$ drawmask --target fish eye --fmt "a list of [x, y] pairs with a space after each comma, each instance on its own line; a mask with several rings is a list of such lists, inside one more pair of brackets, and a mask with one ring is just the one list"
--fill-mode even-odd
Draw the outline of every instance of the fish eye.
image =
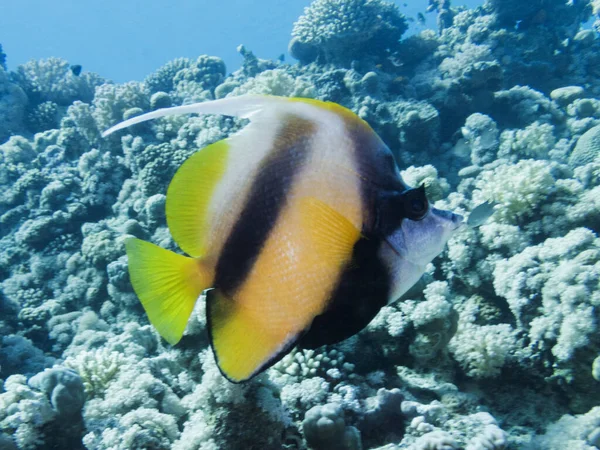
[[404, 212], [406, 217], [411, 220], [416, 221], [422, 220], [428, 211], [428, 203], [423, 184], [419, 187], [414, 189], [410, 189], [401, 194], [404, 198]]
[[418, 214], [422, 213], [425, 209], [425, 202], [421, 199], [413, 199], [411, 202], [411, 209], [414, 214]]

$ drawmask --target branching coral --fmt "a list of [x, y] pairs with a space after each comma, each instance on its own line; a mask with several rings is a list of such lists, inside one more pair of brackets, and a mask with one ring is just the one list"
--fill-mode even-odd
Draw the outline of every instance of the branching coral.
[[27, 102], [27, 96], [21, 87], [11, 81], [8, 74], [3, 67], [0, 67], [0, 143], [3, 143], [11, 134], [20, 131], [23, 126], [23, 121], [25, 114], [25, 109]]
[[0, 365], [4, 376], [17, 373], [32, 374], [39, 372], [44, 368], [52, 365], [55, 358], [48, 357], [39, 349], [35, 347], [29, 339], [16, 335], [3, 336], [0, 342]]
[[438, 172], [433, 165], [425, 165], [427, 166], [417, 167], [412, 166], [400, 172], [403, 179], [409, 186], [416, 187], [423, 185], [425, 188], [428, 199], [432, 204], [446, 196], [450, 188], [449, 184], [446, 179], [438, 176]]
[[20, 449], [33, 449], [44, 443], [44, 436], [43, 429], [45, 425], [54, 420], [57, 414], [53, 409], [46, 395], [27, 386], [26, 377], [22, 375], [13, 375], [7, 379], [4, 385], [5, 392], [0, 395], [0, 429], [5, 433], [9, 434]]
[[91, 398], [103, 395], [107, 387], [108, 383], [114, 379], [120, 368], [126, 361], [124, 357], [121, 353], [104, 348], [93, 351], [81, 352], [75, 356], [67, 358], [64, 363], [65, 366], [74, 369], [81, 377], [86, 394]]
[[76, 100], [89, 102], [93, 99], [95, 87], [103, 83], [103, 79], [95, 74], [85, 72], [78, 76], [71, 70], [68, 62], [59, 58], [51, 57], [47, 59], [34, 60], [19, 66], [14, 74], [14, 79], [25, 91], [30, 101], [34, 104], [50, 101], [66, 107]]
[[[556, 375], [561, 378], [580, 375], [585, 379], [592, 377], [589, 373], [579, 373], [578, 364], [583, 364], [591, 368], [594, 356], [587, 351], [598, 348], [600, 344], [595, 333], [599, 318], [597, 312], [600, 301], [600, 292], [598, 288], [600, 277], [600, 240], [588, 229], [578, 228], [561, 238], [548, 239], [542, 244], [530, 247], [509, 259], [499, 262], [494, 272], [494, 286], [497, 293], [505, 298], [520, 329], [527, 333], [529, 345], [524, 350], [526, 355], [545, 355], [553, 360]], [[576, 365], [573, 360], [577, 354], [580, 360]], [[580, 349], [587, 349], [578, 355]]]
[[450, 342], [449, 349], [451, 353], [468, 375], [477, 378], [490, 378], [498, 375], [501, 369], [517, 347], [515, 333], [508, 324], [488, 325], [479, 326], [469, 321], [468, 317], [461, 317], [457, 333]]
[[498, 204], [495, 216], [497, 220], [511, 224], [518, 223], [524, 219], [533, 217], [539, 210], [545, 198], [552, 193], [555, 187], [555, 180], [552, 174], [552, 166], [544, 161], [522, 160], [514, 164], [500, 165], [492, 171], [485, 171], [476, 180], [475, 185], [478, 189], [472, 194], [477, 202], [492, 201]]
[[273, 367], [274, 369], [281, 374], [281, 380], [279, 374], [274, 373], [272, 377], [279, 383], [283, 384], [291, 381], [298, 382], [304, 378], [309, 377], [321, 376], [333, 380], [350, 377], [354, 368], [352, 364], [344, 362], [344, 354], [334, 349], [317, 352], [314, 350], [302, 350], [298, 349], [281, 358], [283, 359]]
[[129, 109], [134, 107], [138, 107], [145, 111], [149, 110], [149, 98], [143, 84], [134, 82], [130, 82], [123, 85], [103, 84], [96, 89], [93, 101], [93, 110], [92, 114], [95, 120], [97, 128], [102, 131], [123, 120], [124, 113]]
[[275, 95], [289, 97], [301, 97], [310, 98], [315, 96], [314, 88], [307, 80], [302, 77], [292, 77], [283, 70], [277, 69], [266, 71], [261, 73], [244, 84], [233, 89], [231, 95], [235, 96], [246, 94], [258, 94]]
[[206, 94], [202, 94], [203, 91], [213, 91], [224, 79], [226, 70], [224, 62], [220, 58], [202, 55], [195, 60], [184, 58], [178, 58], [170, 61], [144, 80], [144, 84], [150, 93], [155, 94], [161, 93], [171, 94], [180, 102], [186, 102], [199, 101], [202, 97], [206, 98]]
[[457, 324], [457, 315], [449, 300], [450, 294], [447, 283], [441, 282], [433, 282], [426, 287], [424, 293], [425, 301], [421, 302], [405, 301], [398, 306], [411, 320], [416, 332], [415, 337], [409, 348], [410, 353], [420, 362], [431, 360], [444, 350], [449, 341], [455, 333]]
[[547, 159], [549, 154], [556, 142], [554, 135], [554, 127], [549, 124], [535, 122], [521, 130], [507, 130], [502, 133], [500, 146], [498, 152], [498, 158], [505, 158], [517, 161], [521, 159], [531, 158], [542, 159]]
[[84, 445], [89, 449], [110, 449], [119, 448], [142, 449], [171, 450], [174, 441], [180, 436], [175, 417], [161, 413], [153, 409], [143, 407], [131, 411], [118, 418], [117, 425], [103, 431], [93, 432], [86, 435], [83, 440]]
[[600, 441], [600, 407], [595, 407], [585, 414], [575, 416], [569, 415], [565, 415], [559, 420], [548, 427], [545, 434], [535, 437], [527, 450], [557, 450], [565, 448], [576, 448], [584, 450], [592, 450], [599, 447]]

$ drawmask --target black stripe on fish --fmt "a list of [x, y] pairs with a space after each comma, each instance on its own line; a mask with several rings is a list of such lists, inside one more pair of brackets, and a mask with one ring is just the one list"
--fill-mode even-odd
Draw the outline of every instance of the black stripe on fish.
[[314, 319], [309, 329], [298, 341], [298, 345], [303, 348], [313, 349], [325, 345], [334, 344], [350, 337], [362, 330], [388, 302], [391, 286], [391, 277], [385, 265], [378, 255], [381, 241], [374, 238], [362, 238], [354, 245], [352, 260], [343, 271], [331, 298], [330, 303], [326, 311]]
[[311, 151], [310, 140], [314, 132], [314, 123], [291, 115], [276, 135], [271, 152], [265, 158], [252, 185], [247, 199], [239, 217], [226, 240], [216, 266], [214, 286], [230, 297], [244, 282], [277, 221], [280, 213], [287, 200], [287, 196]]
[[390, 150], [374, 131], [364, 124], [357, 121], [346, 121], [346, 129], [354, 146], [353, 157], [357, 173], [362, 180], [361, 185], [361, 198], [363, 205], [363, 232], [381, 235], [374, 227], [378, 214], [377, 210], [380, 206], [380, 193], [385, 192], [402, 192], [408, 188], [402, 181], [394, 158]]
[[[388, 302], [391, 291], [392, 278], [385, 263], [380, 258], [379, 251], [383, 237], [388, 230], [376, 221], [383, 213], [386, 217], [390, 211], [379, 211], [383, 206], [386, 210], [388, 206], [381, 203], [381, 193], [386, 192], [393, 192], [397, 195], [407, 189], [401, 179], [392, 153], [382, 140], [367, 126], [357, 121], [346, 121], [346, 129], [354, 146], [353, 156], [357, 173], [361, 179], [361, 197], [363, 216], [363, 225], [362, 234], [369, 237], [360, 239], [354, 246], [351, 262], [343, 269], [326, 311], [314, 319], [308, 331], [299, 339], [298, 346], [305, 348], [314, 348], [324, 345], [333, 344], [349, 338], [363, 329]], [[402, 218], [393, 216], [394, 227], [399, 226]]]

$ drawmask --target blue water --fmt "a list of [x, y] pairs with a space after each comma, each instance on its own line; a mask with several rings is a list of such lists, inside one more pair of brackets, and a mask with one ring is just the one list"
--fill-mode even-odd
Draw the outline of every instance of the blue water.
[[[262, 58], [277, 59], [282, 53], [286, 55], [292, 24], [311, 1], [305, 0], [177, 0], [170, 2], [159, 0], [115, 0], [93, 1], [60, 0], [49, 2], [44, 0], [6, 1], [0, 2], [0, 38], [11, 69], [30, 60], [56, 56], [66, 59], [71, 63], [82, 65], [84, 70], [95, 72], [116, 82], [140, 80], [167, 62], [177, 57], [195, 57], [202, 54], [219, 56], [224, 60], [230, 73], [238, 68], [242, 59], [235, 49], [242, 44]], [[418, 12], [424, 12], [427, 6], [426, 1], [396, 1], [404, 14], [415, 19]], [[476, 0], [457, 2], [472, 7], [482, 3]], [[435, 27], [435, 16], [426, 14], [429, 26]], [[415, 29], [422, 27], [415, 21]]]

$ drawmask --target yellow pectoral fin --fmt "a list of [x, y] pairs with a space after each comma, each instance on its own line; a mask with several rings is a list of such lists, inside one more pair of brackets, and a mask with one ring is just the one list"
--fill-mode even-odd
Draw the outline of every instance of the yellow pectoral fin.
[[195, 257], [203, 257], [205, 250], [205, 241], [209, 225], [209, 207], [216, 187], [226, 171], [229, 146], [227, 140], [221, 140], [206, 147], [190, 156], [177, 171], [168, 188], [166, 199], [166, 213], [168, 225], [174, 240], [184, 252]]
[[195, 304], [202, 292], [209, 287], [212, 281], [209, 271], [203, 267], [201, 261], [174, 253], [150, 243], [134, 238], [129, 238], [126, 242], [126, 247], [129, 263], [129, 272], [132, 285], [146, 312], [150, 321], [164, 339], [172, 345], [176, 344], [181, 338]]
[[207, 292], [206, 304], [207, 308], [207, 321], [211, 343], [219, 368], [225, 377], [235, 383], [246, 381], [269, 367], [283, 356], [294, 344], [297, 339], [297, 335], [284, 335], [271, 333], [260, 328], [250, 314], [241, 307], [239, 303], [225, 296], [216, 288]]
[[354, 245], [358, 241], [361, 236], [360, 230], [350, 222], [347, 218], [325, 203], [315, 198], [308, 197], [300, 200], [300, 209], [302, 216], [303, 227], [307, 229], [316, 253], [321, 261], [325, 264], [331, 264], [341, 268], [350, 261]]

